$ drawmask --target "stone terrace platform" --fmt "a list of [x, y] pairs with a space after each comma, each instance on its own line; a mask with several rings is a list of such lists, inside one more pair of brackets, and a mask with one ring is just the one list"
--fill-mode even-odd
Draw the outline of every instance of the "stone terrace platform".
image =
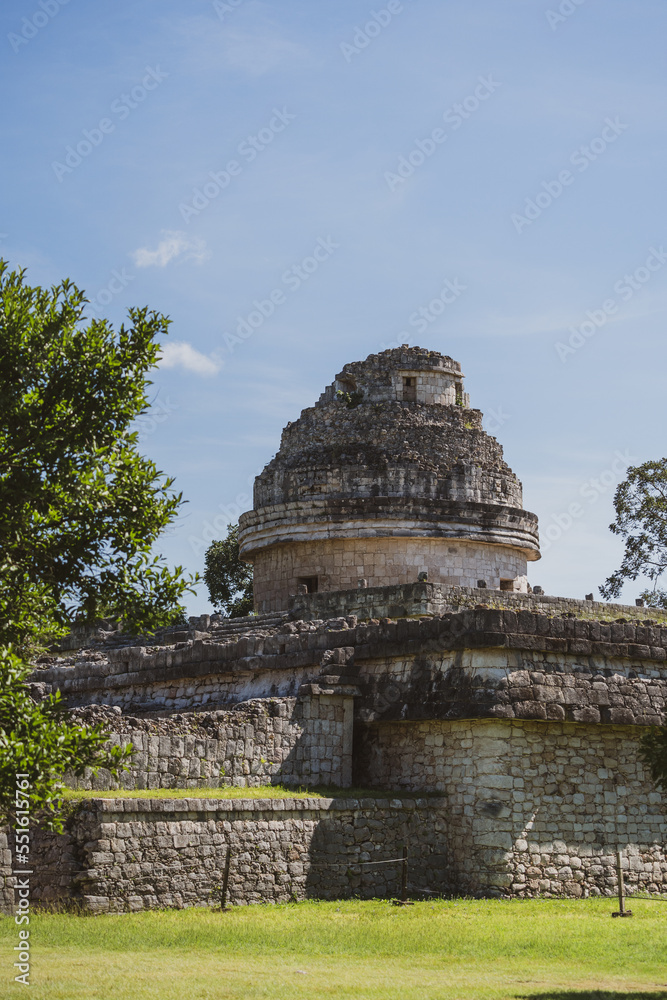
[[[645, 725], [659, 721], [667, 678], [667, 614], [649, 609], [537, 596], [412, 584], [374, 594], [364, 591], [301, 597], [291, 613], [307, 615], [309, 620], [284, 620], [265, 628], [247, 618], [232, 635], [224, 635], [225, 622], [170, 645], [137, 645], [80, 652], [68, 657], [49, 658], [30, 677], [37, 696], [59, 689], [72, 707], [96, 704], [118, 705], [126, 712], [178, 711], [211, 708], [258, 698], [333, 695], [355, 698], [355, 715], [365, 721], [394, 718], [399, 710], [403, 719], [471, 717], [571, 719], [577, 721], [621, 721]], [[354, 614], [324, 620], [310, 617], [358, 594], [358, 602], [370, 601], [365, 610], [392, 609], [402, 616], [361, 620]], [[578, 719], [576, 691], [587, 694], [590, 719]], [[391, 682], [400, 693], [384, 708], [382, 691]], [[482, 595], [487, 600], [466, 608]], [[606, 702], [599, 685], [608, 689]], [[503, 607], [487, 607], [492, 600]]]

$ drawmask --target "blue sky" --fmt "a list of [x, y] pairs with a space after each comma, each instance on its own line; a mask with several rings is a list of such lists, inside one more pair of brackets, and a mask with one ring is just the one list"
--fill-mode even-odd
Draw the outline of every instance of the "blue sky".
[[[448, 353], [462, 364], [471, 397], [524, 486], [524, 505], [539, 515], [545, 553], [528, 578], [551, 594], [584, 597], [618, 567], [623, 546], [609, 533], [614, 489], [628, 465], [665, 455], [664, 309], [667, 298], [667, 233], [664, 216], [665, 8], [663, 0], [390, 0], [176, 2], [172, 0], [7, 0], [0, 10], [5, 129], [0, 253], [38, 285], [69, 277], [86, 290], [97, 312], [119, 325], [131, 305], [147, 305], [172, 317], [163, 366], [154, 374], [154, 412], [141, 423], [142, 447], [177, 483], [188, 503], [160, 547], [170, 561], [201, 571], [206, 544], [221, 523], [251, 505], [251, 479], [276, 452], [283, 425], [312, 403], [344, 364], [404, 341]], [[191, 614], [210, 609], [204, 587], [189, 605]], [[643, 586], [638, 581], [623, 592], [630, 602]]]

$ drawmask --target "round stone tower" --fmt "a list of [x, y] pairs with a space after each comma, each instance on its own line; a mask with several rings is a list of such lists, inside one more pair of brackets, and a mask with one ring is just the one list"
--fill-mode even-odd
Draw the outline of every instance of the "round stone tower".
[[502, 446], [482, 429], [482, 413], [469, 407], [460, 365], [449, 357], [422, 348], [402, 346], [347, 365], [317, 402], [284, 428], [279, 451], [255, 481], [253, 510], [241, 515], [239, 535], [241, 558], [254, 564], [255, 603], [260, 613], [287, 608], [289, 597], [303, 591], [333, 591], [416, 582], [425, 572], [430, 583], [527, 591], [527, 561], [540, 559], [536, 516], [522, 509], [522, 485], [503, 459]]

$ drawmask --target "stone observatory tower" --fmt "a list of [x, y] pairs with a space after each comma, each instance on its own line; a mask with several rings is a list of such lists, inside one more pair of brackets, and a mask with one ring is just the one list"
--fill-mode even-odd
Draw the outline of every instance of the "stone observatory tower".
[[482, 429], [482, 412], [470, 409], [460, 365], [449, 357], [423, 348], [403, 346], [347, 364], [317, 402], [284, 428], [279, 451], [255, 481], [253, 510], [240, 516], [240, 550], [242, 558], [254, 564], [255, 607], [261, 613], [287, 609], [289, 597], [301, 592], [334, 591], [412, 583], [420, 578], [447, 585], [527, 592], [527, 562], [540, 558], [536, 515], [522, 509], [522, 485], [503, 459], [502, 446]]

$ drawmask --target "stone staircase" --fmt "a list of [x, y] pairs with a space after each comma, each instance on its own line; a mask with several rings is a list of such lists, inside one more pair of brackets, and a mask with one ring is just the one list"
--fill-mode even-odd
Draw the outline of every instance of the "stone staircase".
[[[115, 631], [107, 632], [100, 630], [86, 637], [85, 647], [111, 649], [137, 645], [160, 646], [170, 645], [195, 639], [209, 638], [219, 642], [232, 641], [259, 629], [274, 629], [289, 620], [289, 611], [258, 615], [252, 615], [241, 618], [225, 619], [207, 615], [190, 619], [189, 626], [179, 625], [158, 629], [154, 636], [140, 637]], [[84, 642], [64, 647], [74, 649], [84, 647]]]
[[208, 635], [215, 640], [222, 641], [238, 638], [252, 631], [259, 629], [270, 629], [278, 627], [289, 620], [289, 612], [275, 612], [262, 615], [252, 615], [241, 618], [224, 619], [218, 622], [212, 620], [207, 630]]

